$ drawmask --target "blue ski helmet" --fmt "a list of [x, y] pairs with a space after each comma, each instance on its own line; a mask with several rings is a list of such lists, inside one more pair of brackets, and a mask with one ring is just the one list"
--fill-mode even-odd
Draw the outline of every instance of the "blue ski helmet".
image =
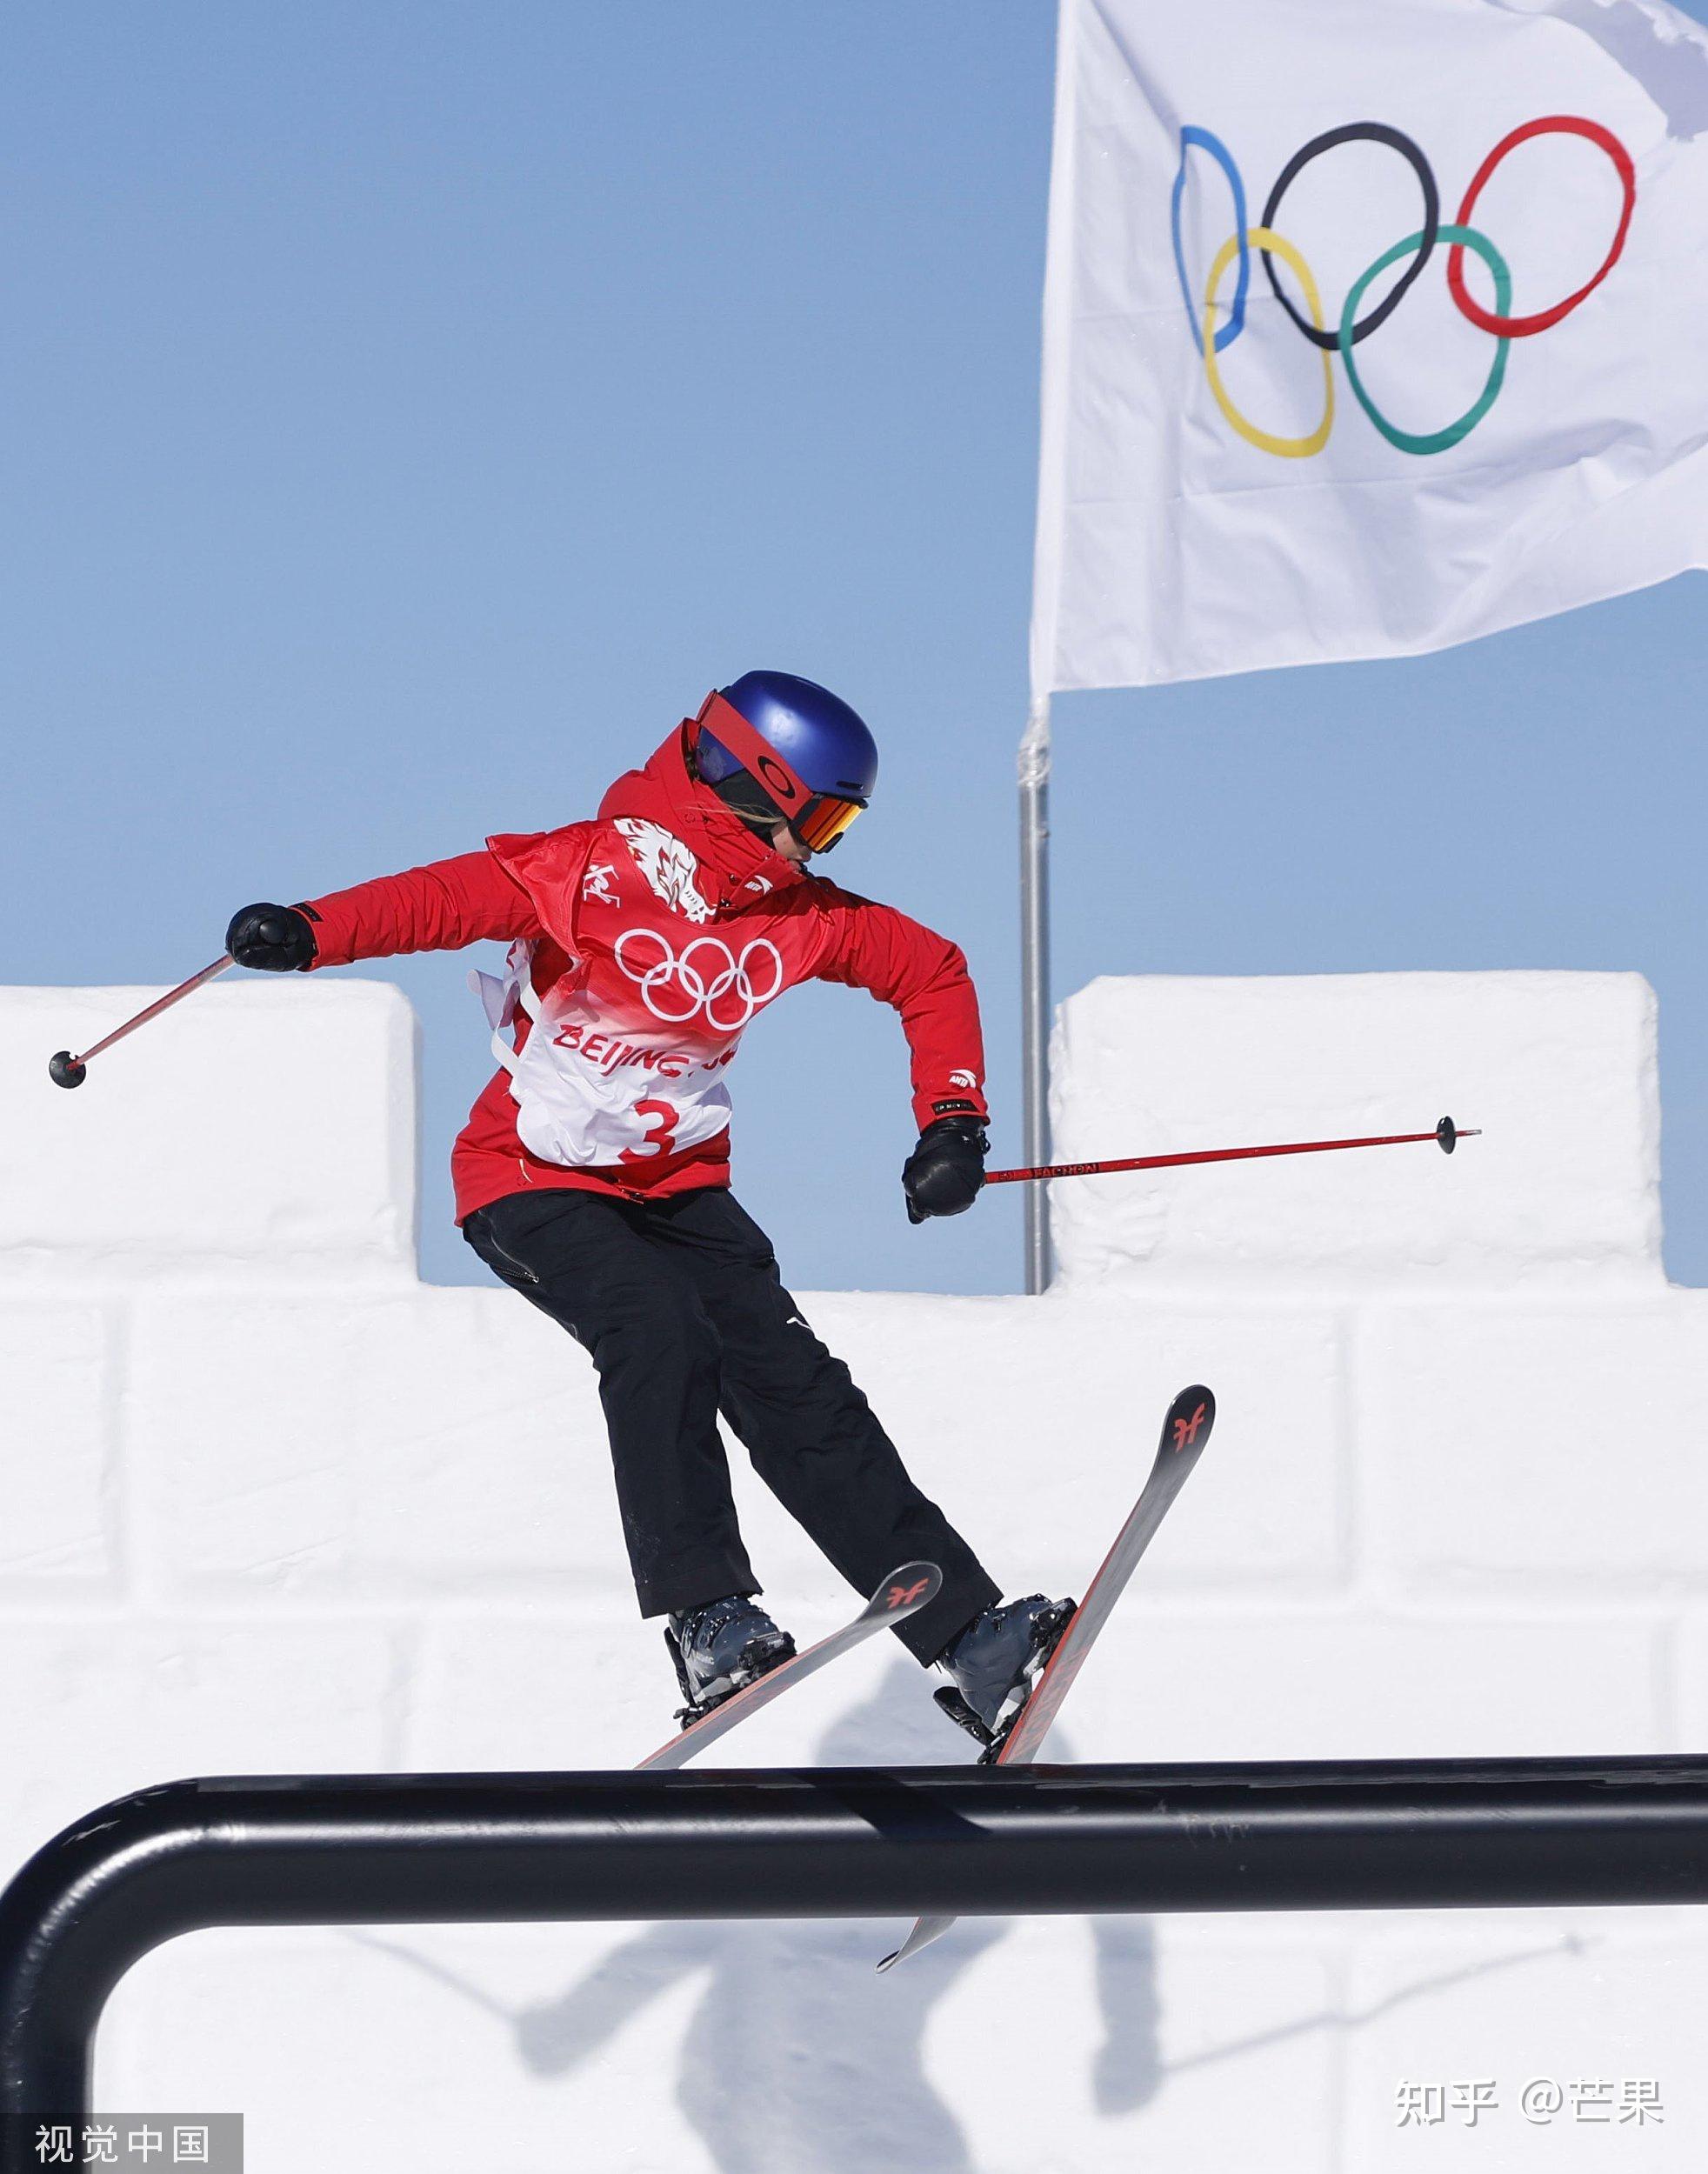
[[[697, 772], [704, 784], [724, 791], [732, 805], [756, 788], [773, 819], [787, 819], [803, 844], [816, 850], [829, 850], [869, 801], [877, 777], [877, 750], [869, 729], [853, 709], [821, 685], [788, 673], [751, 670], [717, 692], [701, 710], [694, 747]], [[734, 748], [717, 736], [720, 704], [737, 713], [725, 735], [748, 743]], [[781, 770], [772, 764], [771, 791], [765, 793], [767, 755], [781, 758]], [[757, 748], [738, 728], [743, 723], [764, 746]]]

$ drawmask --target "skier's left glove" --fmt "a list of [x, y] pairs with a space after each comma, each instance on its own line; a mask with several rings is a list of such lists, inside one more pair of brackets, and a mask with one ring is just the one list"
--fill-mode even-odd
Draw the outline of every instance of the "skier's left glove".
[[262, 902], [242, 909], [229, 923], [225, 948], [237, 964], [246, 968], [272, 971], [306, 970], [314, 962], [317, 949], [310, 918], [300, 909]]
[[904, 1164], [902, 1177], [910, 1223], [917, 1224], [929, 1217], [959, 1214], [970, 1208], [984, 1183], [984, 1163], [990, 1146], [981, 1119], [975, 1115], [939, 1117], [922, 1131], [914, 1151]]

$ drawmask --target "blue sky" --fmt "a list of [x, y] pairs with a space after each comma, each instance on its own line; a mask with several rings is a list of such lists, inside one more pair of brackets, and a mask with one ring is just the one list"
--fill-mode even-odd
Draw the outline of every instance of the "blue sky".
[[[297, 897], [588, 812], [608, 778], [720, 682], [758, 663], [811, 673], [857, 702], [884, 744], [882, 803], [837, 856], [836, 875], [954, 933], [969, 950], [986, 1001], [998, 1156], [1018, 1158], [1013, 750], [1024, 718], [1054, 10], [1037, 0], [981, 10], [909, 0], [725, 0], [718, 7], [380, 4], [70, 9], [31, 3], [0, 26], [0, 184], [4, 192], [0, 681], [11, 817], [0, 981], [174, 981], [217, 952], [230, 911], [255, 897]], [[1637, 967], [1661, 993], [1669, 1269], [1708, 1284], [1708, 1073], [1700, 587], [1693, 579], [1434, 657], [1057, 702], [1056, 989], [1106, 972], [1271, 973], [1425, 967]], [[959, 1223], [909, 1229], [895, 1179], [911, 1138], [904, 1049], [889, 1014], [844, 990], [812, 989], [758, 1024], [738, 1077], [737, 1182], [800, 1287], [1013, 1288], [1020, 1272], [1018, 1201], [995, 1194]], [[437, 1280], [484, 1279], [449, 1226], [448, 1144], [490, 1066], [461, 957], [390, 963], [425, 1027], [424, 1267]]]

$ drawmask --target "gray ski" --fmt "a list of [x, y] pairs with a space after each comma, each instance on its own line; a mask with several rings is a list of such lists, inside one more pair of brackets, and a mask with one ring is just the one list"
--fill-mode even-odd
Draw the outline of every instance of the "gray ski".
[[917, 1612], [935, 1598], [942, 1585], [942, 1573], [936, 1564], [917, 1560], [900, 1566], [883, 1581], [860, 1613], [835, 1631], [721, 1700], [684, 1726], [680, 1732], [641, 1763], [636, 1771], [673, 1769], [684, 1765], [704, 1748], [810, 1676], [873, 1635]]
[[[980, 1764], [1013, 1767], [1035, 1762], [1071, 1684], [1142, 1556], [1208, 1441], [1215, 1420], [1215, 1398], [1210, 1389], [1196, 1384], [1179, 1391], [1168, 1408], [1155, 1461], [1138, 1499], [1025, 1701], [1004, 1735], [987, 1747]], [[900, 1948], [877, 1965], [881, 1972], [917, 1952], [954, 1924], [954, 1916], [919, 1917]]]

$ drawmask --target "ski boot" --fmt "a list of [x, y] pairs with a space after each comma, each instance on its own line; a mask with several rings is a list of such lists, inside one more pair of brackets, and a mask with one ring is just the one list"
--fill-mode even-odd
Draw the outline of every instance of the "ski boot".
[[936, 1690], [933, 1697], [944, 1712], [984, 1747], [984, 1763], [992, 1762], [1075, 1613], [1077, 1603], [1033, 1595], [1017, 1601], [991, 1604], [964, 1629], [939, 1657], [938, 1664], [952, 1679], [952, 1686]]
[[733, 1594], [686, 1610], [671, 1613], [664, 1635], [685, 1704], [676, 1717], [684, 1728], [750, 1683], [795, 1656], [795, 1643], [751, 1597]]

